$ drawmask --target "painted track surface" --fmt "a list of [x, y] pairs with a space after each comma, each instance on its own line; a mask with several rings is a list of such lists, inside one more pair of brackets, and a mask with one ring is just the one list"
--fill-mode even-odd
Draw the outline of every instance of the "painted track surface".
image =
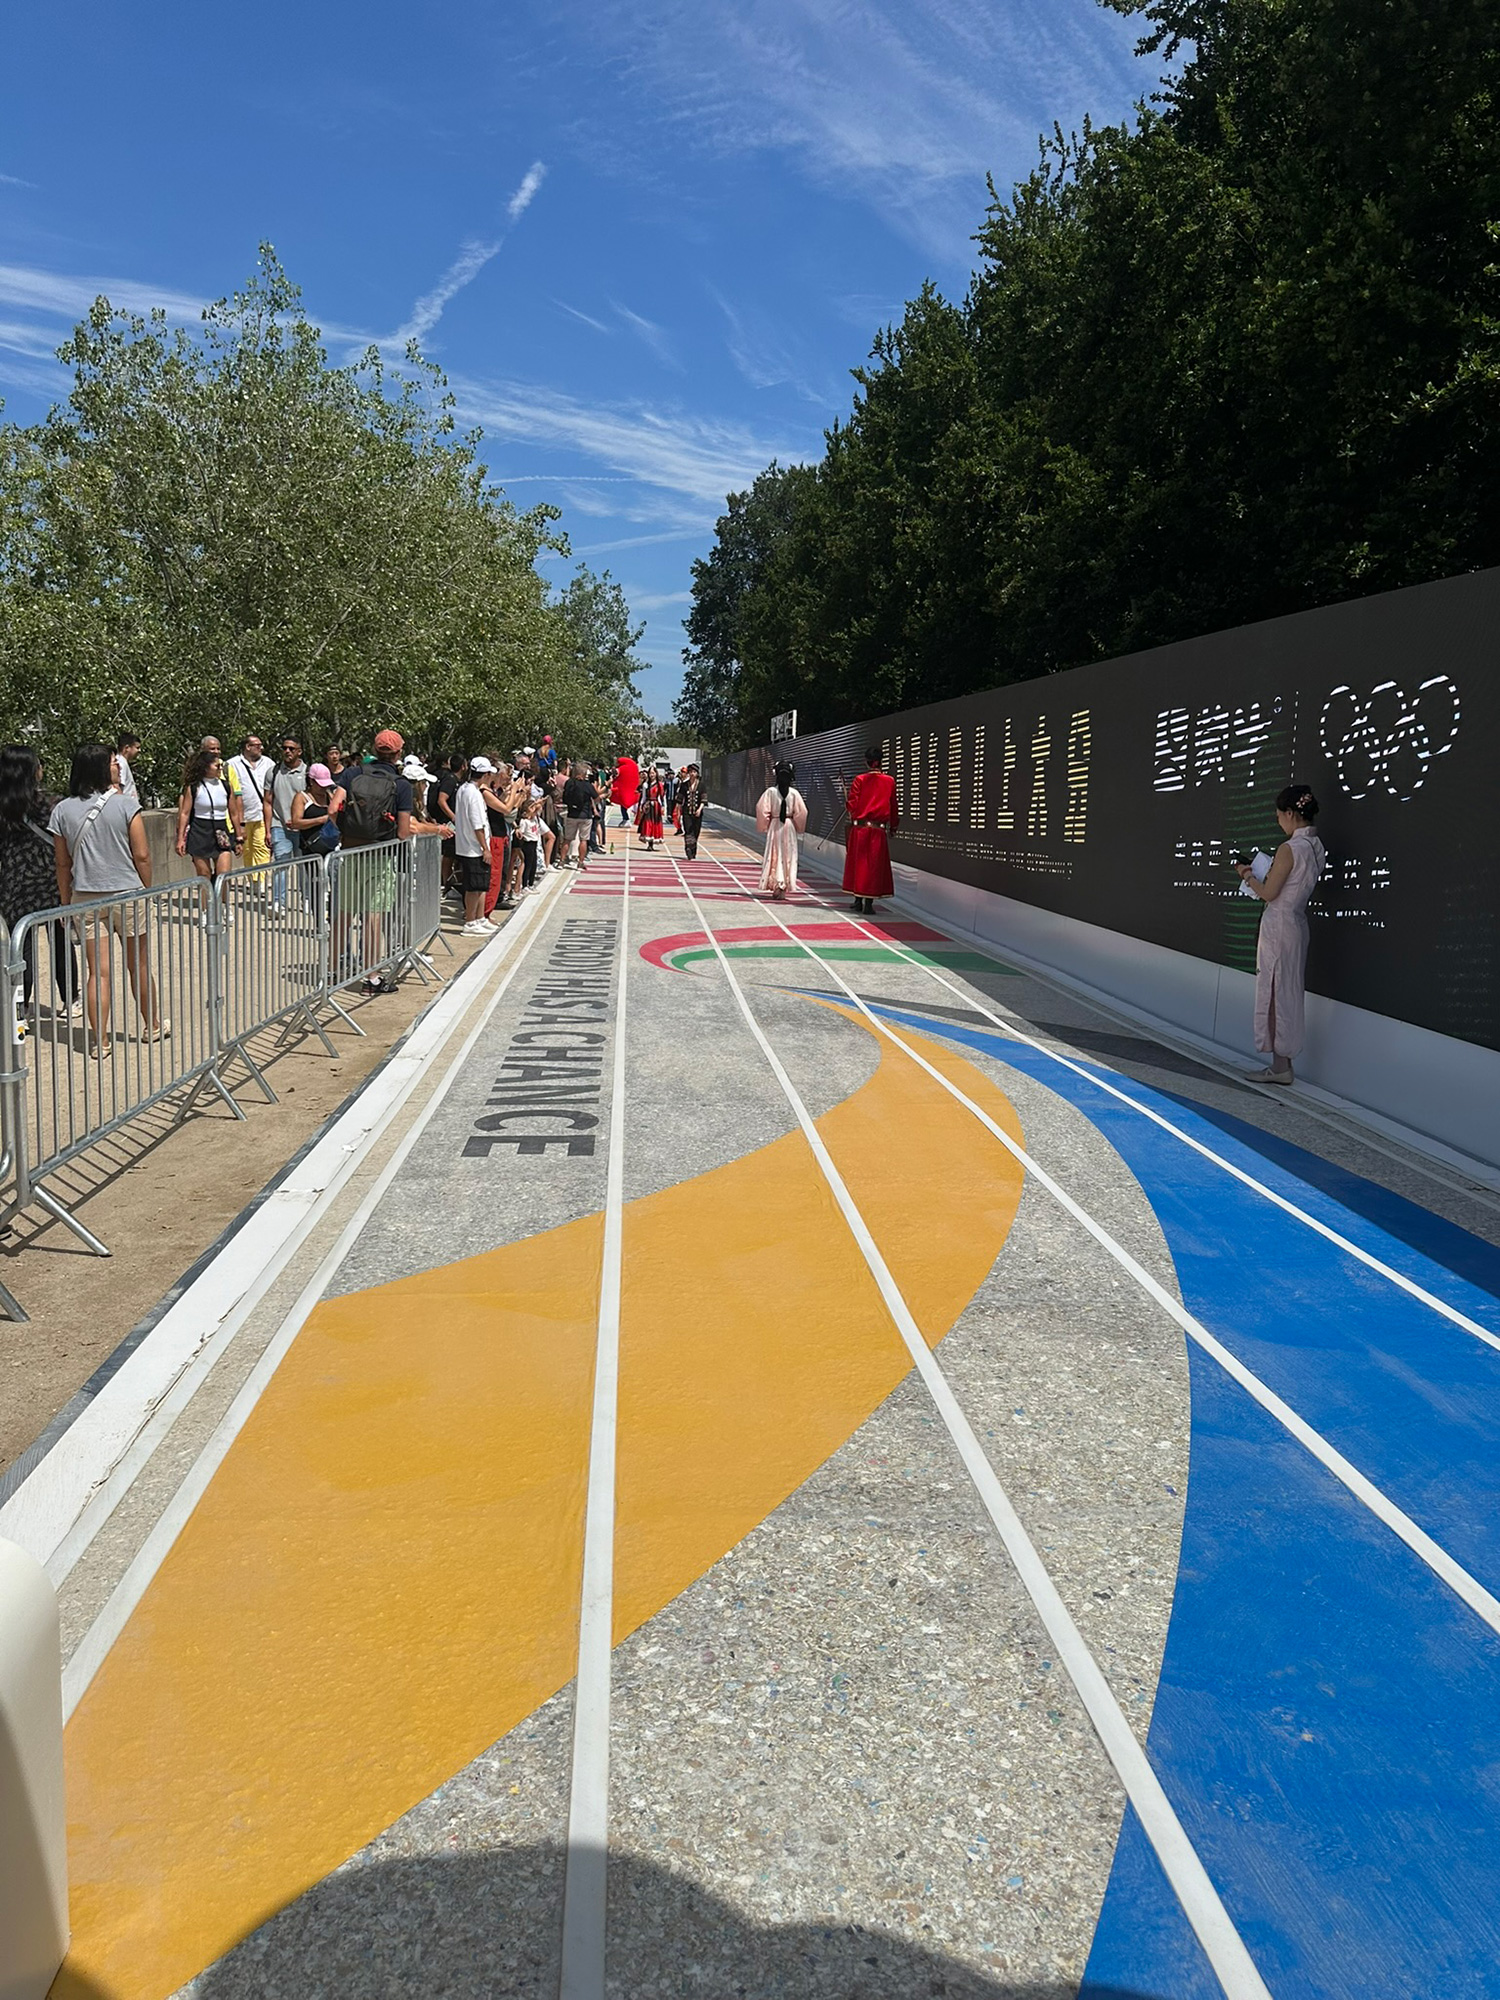
[[[911, 922], [856, 928], [815, 882], [779, 913], [756, 904], [744, 850], [712, 841], [696, 866], [661, 855], [598, 865], [549, 911], [535, 960], [267, 1387], [90, 1687], [69, 1727], [77, 1943], [58, 1991], [115, 1995], [558, 1991], [572, 1705], [608, 1153], [623, 1179], [606, 1986], [612, 1992], [1132, 1994], [1170, 2000], [1223, 1990], [919, 1383], [876, 1280], [732, 993], [736, 981], [1055, 1584], [1266, 1987], [1275, 1994], [1500, 1993], [1500, 1637], [1161, 1312], [955, 1096], [872, 1027], [847, 988], [1050, 1174], [1196, 1318], [1482, 1584], [1496, 1590], [1497, 1353], [1141, 1114], [1150, 1108], [1478, 1325], [1500, 1331], [1500, 1263], [1485, 1210], [1451, 1202], [1352, 1141], [1308, 1151], [1311, 1127], [1143, 1041], [1111, 1036], [1085, 1008]], [[623, 1127], [606, 1115], [626, 895], [631, 925]], [[964, 993], [1069, 1053], [1071, 1070], [963, 1008]]]

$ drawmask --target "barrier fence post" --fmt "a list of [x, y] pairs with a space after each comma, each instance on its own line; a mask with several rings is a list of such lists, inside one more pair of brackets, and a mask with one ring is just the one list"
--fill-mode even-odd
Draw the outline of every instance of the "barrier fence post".
[[69, 1936], [66, 1864], [60, 1626], [55, 1592], [40, 1564], [16, 1544], [0, 1539], [0, 1992], [9, 2000], [44, 2000], [67, 1951]]
[[[365, 1032], [337, 997], [360, 980], [410, 971], [440, 979], [423, 949], [441, 929], [441, 848], [436, 839], [415, 836], [205, 879], [193, 877], [117, 896], [85, 897], [22, 917], [12, 933], [0, 922], [0, 1228], [17, 1212], [35, 1207], [61, 1222], [98, 1256], [111, 1254], [53, 1190], [58, 1173], [139, 1115], [172, 1099], [179, 1123], [211, 1088], [239, 1121], [245, 1117], [226, 1080], [236, 1059], [270, 1102], [277, 1101], [249, 1045], [253, 1037], [279, 1024], [283, 1041], [300, 1027], [338, 1054], [325, 1028], [325, 1007], [361, 1036]], [[10, 1292], [0, 1285], [0, 1313], [19, 1321], [28, 1317]]]
[[[26, 1072], [22, 1044], [22, 1014], [17, 1002], [22, 989], [16, 981], [24, 977], [24, 966], [19, 964], [19, 948], [13, 944], [7, 926], [0, 920], [0, 1008], [4, 1008], [0, 1026], [0, 1217], [7, 1218], [21, 1206], [18, 1169], [18, 1143], [24, 1128], [23, 1096]], [[24, 1322], [30, 1318], [7, 1288], [0, 1284], [0, 1309], [11, 1321]]]
[[[207, 970], [210, 1058], [208, 1077], [237, 1120], [244, 1121], [246, 1114], [237, 1102], [222, 1075], [222, 1066], [226, 1053], [234, 1052], [225, 1040], [225, 911], [221, 890], [227, 876], [215, 876], [210, 886], [207, 900], [208, 966]], [[247, 1057], [247, 1063], [271, 1102], [275, 1100], [264, 1080]]]

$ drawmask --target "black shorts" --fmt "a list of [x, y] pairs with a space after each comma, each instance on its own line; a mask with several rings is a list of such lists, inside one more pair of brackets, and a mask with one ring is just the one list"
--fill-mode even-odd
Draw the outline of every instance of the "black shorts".
[[220, 832], [229, 830], [227, 823], [201, 820], [195, 817], [191, 819], [187, 831], [185, 849], [188, 857], [213, 859], [222, 852], [231, 851], [221, 844], [217, 836]]
[[467, 895], [487, 892], [490, 882], [490, 860], [483, 856], [459, 856], [462, 888]]

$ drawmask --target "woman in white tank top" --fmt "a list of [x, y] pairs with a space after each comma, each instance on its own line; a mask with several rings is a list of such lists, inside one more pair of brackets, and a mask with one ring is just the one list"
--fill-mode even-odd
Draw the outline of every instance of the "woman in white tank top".
[[179, 800], [176, 851], [191, 860], [198, 875], [206, 880], [229, 871], [242, 842], [243, 804], [229, 783], [218, 753], [200, 749], [187, 763]]

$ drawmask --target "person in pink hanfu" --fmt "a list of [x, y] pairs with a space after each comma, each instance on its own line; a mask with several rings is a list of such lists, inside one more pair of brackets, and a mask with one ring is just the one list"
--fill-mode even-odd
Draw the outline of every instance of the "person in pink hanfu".
[[1254, 1021], [1255, 1046], [1270, 1057], [1269, 1067], [1252, 1075], [1251, 1081], [1287, 1086], [1293, 1082], [1292, 1058], [1301, 1052], [1305, 1039], [1305, 967], [1309, 935], [1306, 907], [1326, 863], [1325, 848], [1311, 825], [1320, 807], [1309, 786], [1292, 784], [1276, 798], [1276, 817], [1286, 839], [1278, 848], [1263, 882], [1256, 880], [1248, 864], [1236, 864], [1242, 881], [1265, 904], [1258, 934]]
[[782, 761], [775, 768], [775, 781], [762, 795], [757, 805], [756, 822], [758, 830], [767, 835], [760, 886], [773, 900], [786, 901], [798, 885], [798, 838], [807, 828], [807, 804], [793, 784], [794, 766]]

